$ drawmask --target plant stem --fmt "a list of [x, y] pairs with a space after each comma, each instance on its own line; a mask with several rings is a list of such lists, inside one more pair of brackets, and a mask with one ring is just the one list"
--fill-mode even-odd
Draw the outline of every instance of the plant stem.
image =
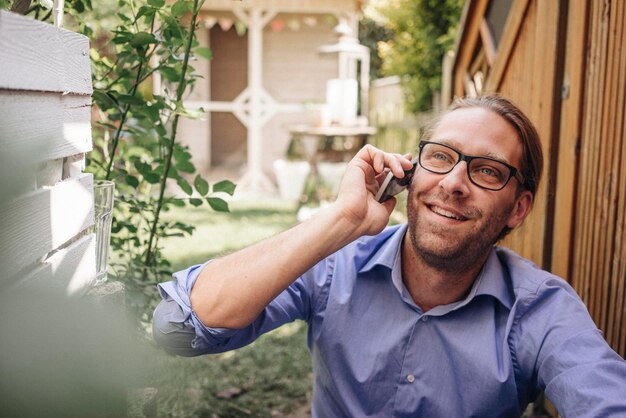
[[[110, 181], [110, 176], [112, 172], [112, 166], [115, 158], [115, 154], [118, 146], [121, 133], [130, 109], [130, 104], [126, 104], [123, 109], [120, 121], [113, 140], [113, 146], [110, 152], [110, 157], [106, 172], [105, 179]], [[144, 66], [144, 62], [147, 62], [146, 57], [147, 49], [144, 49], [136, 75], [134, 84], [130, 92], [130, 96], [134, 96], [142, 79], [142, 73]], [[151, 23], [151, 29], [154, 24], [154, 16]]]
[[[151, 230], [148, 243], [148, 248], [146, 253], [145, 266], [149, 266], [152, 260], [153, 252], [153, 242], [156, 235], [160, 214], [163, 204], [166, 183], [171, 166], [177, 131], [177, 127], [180, 114], [176, 113], [172, 122], [171, 139], [168, 145], [168, 149], [165, 161], [164, 171], [162, 175], [160, 184], [159, 197]], [[187, 82], [186, 75], [188, 67], [188, 63], [191, 52], [198, 13], [200, 8], [198, 4], [199, 0], [194, 0], [193, 9], [188, 35], [187, 43], [185, 49], [183, 65], [181, 72], [181, 81], [178, 85], [176, 99], [177, 106], [181, 104], [183, 96], [187, 86]]]

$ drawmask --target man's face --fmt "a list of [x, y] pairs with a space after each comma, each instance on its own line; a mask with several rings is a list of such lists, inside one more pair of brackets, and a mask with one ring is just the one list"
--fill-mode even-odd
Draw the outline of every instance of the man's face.
[[[418, 166], [410, 187], [407, 207], [409, 222], [409, 236], [414, 251], [431, 265], [452, 271], [464, 268], [482, 259], [505, 227], [513, 228], [520, 224], [530, 209], [532, 201], [531, 193], [525, 190], [517, 194], [518, 183], [513, 177], [501, 191], [490, 191], [473, 184], [468, 177], [466, 162], [462, 161], [448, 174], [437, 174], [429, 172]], [[516, 130], [504, 119], [492, 111], [478, 107], [455, 110], [444, 116], [434, 131], [430, 141], [443, 143], [467, 155], [492, 157], [521, 169], [522, 145]]]

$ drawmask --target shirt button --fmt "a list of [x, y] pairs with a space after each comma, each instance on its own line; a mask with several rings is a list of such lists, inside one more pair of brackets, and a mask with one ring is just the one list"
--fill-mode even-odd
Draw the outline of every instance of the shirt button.
[[421, 321], [423, 322], [427, 322], [429, 317], [425, 315], [423, 317], [422, 315]]
[[408, 374], [406, 377], [406, 381], [410, 383], [413, 383], [415, 380], [415, 376], [411, 374]]

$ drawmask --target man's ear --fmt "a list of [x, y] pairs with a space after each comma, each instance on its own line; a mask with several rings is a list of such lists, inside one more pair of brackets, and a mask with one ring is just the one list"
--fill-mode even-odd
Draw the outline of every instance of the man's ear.
[[516, 201], [513, 207], [509, 218], [507, 223], [507, 227], [511, 229], [515, 228], [522, 223], [526, 216], [529, 214], [532, 207], [533, 200], [533, 196], [531, 192], [525, 189], [516, 199]]

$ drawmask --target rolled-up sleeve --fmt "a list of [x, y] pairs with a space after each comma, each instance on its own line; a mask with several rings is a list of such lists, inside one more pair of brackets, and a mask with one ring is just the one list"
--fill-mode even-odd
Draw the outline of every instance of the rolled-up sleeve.
[[153, 317], [153, 339], [168, 352], [183, 356], [195, 356], [204, 354], [224, 352], [244, 346], [252, 342], [261, 335], [285, 323], [300, 319], [308, 320], [311, 310], [311, 295], [318, 292], [310, 287], [319, 285], [319, 275], [324, 276], [324, 261], [297, 280], [274, 299], [249, 326], [241, 329], [232, 329], [209, 327], [205, 326], [192, 309], [189, 294], [200, 272], [206, 264], [196, 265], [173, 274], [174, 280], [159, 284], [158, 291], [163, 299], [155, 309]]

